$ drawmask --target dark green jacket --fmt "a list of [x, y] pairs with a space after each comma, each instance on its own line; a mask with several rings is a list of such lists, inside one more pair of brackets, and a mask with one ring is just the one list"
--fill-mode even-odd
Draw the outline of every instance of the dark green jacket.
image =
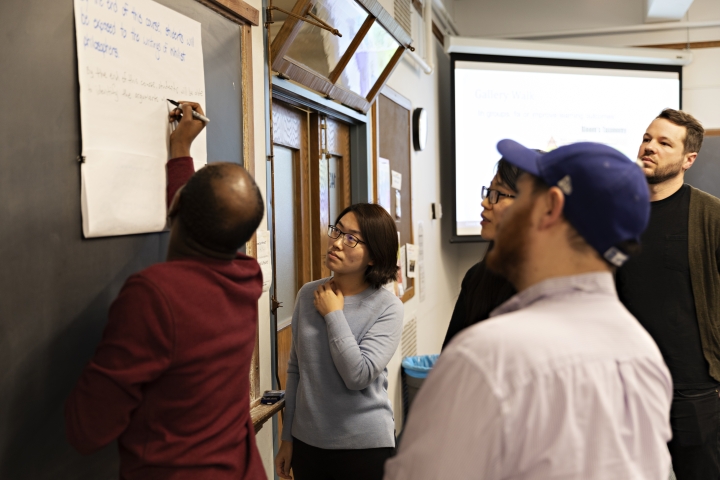
[[709, 364], [709, 373], [716, 380], [720, 381], [720, 199], [695, 188], [691, 187], [688, 230], [689, 260], [692, 287], [704, 355]]

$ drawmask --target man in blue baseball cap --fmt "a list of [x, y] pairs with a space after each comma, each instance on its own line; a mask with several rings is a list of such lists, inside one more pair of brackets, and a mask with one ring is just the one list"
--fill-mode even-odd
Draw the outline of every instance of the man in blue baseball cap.
[[495, 247], [488, 257], [488, 266], [507, 277], [519, 292], [491, 313], [491, 318], [465, 330], [446, 347], [415, 400], [397, 457], [386, 464], [386, 479], [482, 478], [487, 479], [666, 479], [670, 471], [670, 458], [666, 444], [671, 435], [669, 416], [672, 393], [672, 379], [652, 338], [618, 300], [612, 272], [627, 260], [649, 220], [649, 190], [641, 169], [621, 153], [603, 144], [581, 143], [564, 146], [542, 155], [508, 139], [497, 144], [503, 157], [524, 172], [517, 181], [518, 194], [498, 225]]

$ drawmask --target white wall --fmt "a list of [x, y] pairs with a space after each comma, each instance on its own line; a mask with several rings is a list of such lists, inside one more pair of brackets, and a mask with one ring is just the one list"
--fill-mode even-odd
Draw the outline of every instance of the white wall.
[[642, 23], [643, 0], [558, 0], [548, 1], [526, 0], [455, 0], [453, 15], [462, 36], [489, 37], [502, 35], [595, 28]]
[[[526, 0], [447, 0], [454, 2], [453, 15], [462, 36], [485, 37], [512, 37], [516, 35], [638, 25], [644, 24], [644, 0], [558, 0], [548, 1]], [[716, 0], [694, 0], [684, 20], [694, 22], [716, 20], [720, 20], [720, 3]], [[682, 38], [674, 41], [686, 41], [684, 30]]]

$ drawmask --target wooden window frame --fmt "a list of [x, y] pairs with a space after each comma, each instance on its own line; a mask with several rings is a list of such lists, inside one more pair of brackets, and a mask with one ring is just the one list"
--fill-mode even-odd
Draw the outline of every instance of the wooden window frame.
[[[405, 49], [410, 47], [412, 38], [380, 4], [377, 0], [353, 0], [368, 12], [368, 16], [334, 70], [330, 73], [329, 78], [319, 74], [306, 66], [287, 57], [285, 55], [301, 29], [303, 21], [289, 15], [272, 43], [271, 50], [271, 68], [286, 77], [341, 103], [366, 113], [370, 108], [383, 86], [398, 63]], [[365, 97], [336, 84], [342, 72], [349, 62], [372, 25], [377, 22], [400, 44], [390, 61]], [[313, 7], [312, 0], [298, 0], [291, 13], [303, 17]]]

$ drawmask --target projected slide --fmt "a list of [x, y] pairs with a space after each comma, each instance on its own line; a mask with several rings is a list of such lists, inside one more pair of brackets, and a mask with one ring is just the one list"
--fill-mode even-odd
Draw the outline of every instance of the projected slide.
[[680, 108], [678, 72], [667, 72], [491, 63], [455, 61], [455, 95], [456, 195], [455, 203], [457, 237], [481, 234], [481, 186], [488, 186], [494, 173], [493, 169], [500, 156], [496, 149], [498, 140], [510, 138], [528, 147], [548, 151], [566, 144], [582, 141], [601, 142], [618, 149], [630, 158], [635, 159], [645, 128], [663, 108]]

